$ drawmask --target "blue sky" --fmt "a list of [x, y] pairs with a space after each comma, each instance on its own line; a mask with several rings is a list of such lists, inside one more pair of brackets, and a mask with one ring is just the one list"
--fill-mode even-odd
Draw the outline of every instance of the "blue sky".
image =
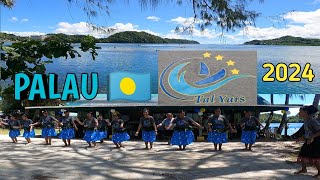
[[[166, 1], [154, 9], [141, 9], [138, 1], [132, 1], [118, 0], [109, 6], [110, 12], [110, 16], [103, 14], [97, 18], [93, 18], [89, 21], [104, 26], [116, 28], [116, 32], [129, 30], [138, 31], [146, 31], [162, 37], [191, 39], [208, 44], [219, 44], [222, 39], [225, 44], [236, 44], [253, 39], [267, 39], [289, 35], [293, 35], [305, 37], [320, 38], [320, 31], [318, 31], [320, 14], [320, 0], [265, 0], [263, 4], [256, 0], [249, 4], [249, 8], [261, 13], [261, 17], [257, 19], [256, 27], [248, 27], [245, 29], [240, 29], [235, 32], [229, 33], [225, 33], [223, 39], [220, 38], [221, 31], [215, 27], [208, 28], [202, 33], [197, 29], [192, 36], [179, 35], [174, 33], [175, 26], [188, 22], [185, 21], [192, 17], [192, 6], [186, 2], [180, 6]], [[86, 24], [88, 18], [82, 10], [74, 4], [72, 5], [68, 4], [66, 0], [16, 0], [16, 6], [11, 9], [1, 7], [1, 31], [12, 33], [19, 35], [37, 35], [49, 33], [84, 34], [90, 34], [99, 37], [106, 37], [110, 34], [102, 34], [91, 30]]]

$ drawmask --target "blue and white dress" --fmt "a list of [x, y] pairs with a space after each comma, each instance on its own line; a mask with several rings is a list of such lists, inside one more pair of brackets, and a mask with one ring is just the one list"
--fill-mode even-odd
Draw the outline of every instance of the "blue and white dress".
[[212, 143], [217, 144], [227, 143], [227, 133], [226, 133], [229, 122], [227, 118], [226, 117], [222, 115], [216, 116], [213, 115], [208, 119], [208, 123], [211, 123], [211, 127], [212, 131], [208, 133], [208, 137], [207, 140]]
[[62, 116], [64, 117], [61, 117], [59, 121], [62, 123], [62, 131], [60, 133], [59, 138], [62, 139], [66, 140], [67, 139], [71, 139], [75, 137], [75, 132], [73, 126], [74, 122], [73, 118], [69, 116], [68, 117]]
[[31, 129], [30, 124], [32, 124], [32, 120], [30, 119], [26, 120], [22, 120], [21, 123], [24, 130], [23, 137], [26, 138], [31, 138], [35, 137], [35, 133], [33, 127], [31, 131], [29, 130]]
[[41, 117], [39, 122], [42, 124], [42, 137], [44, 137], [44, 138], [57, 136], [57, 134], [54, 128], [55, 127], [54, 124], [54, 119], [49, 115], [47, 116], [45, 116]]
[[100, 139], [101, 140], [102, 140], [108, 136], [107, 129], [107, 124], [105, 119], [99, 119], [98, 122], [98, 132]]
[[130, 138], [129, 134], [126, 132], [124, 128], [120, 128], [120, 125], [124, 123], [125, 122], [121, 119], [116, 119], [118, 120], [112, 120], [111, 124], [112, 126], [112, 141], [115, 143], [120, 143], [126, 141], [128, 141]]
[[84, 123], [86, 126], [86, 131], [83, 139], [88, 143], [92, 142], [96, 142], [96, 141], [100, 140], [100, 138], [99, 134], [97, 130], [95, 130], [95, 124], [97, 120], [94, 118], [90, 119], [86, 119], [84, 122]]
[[241, 142], [247, 144], [254, 144], [256, 140], [257, 132], [258, 127], [260, 123], [259, 124], [259, 120], [256, 117], [252, 116], [248, 117], [250, 118], [243, 118], [241, 121], [241, 123], [244, 123], [245, 125], [243, 130], [242, 131]]
[[148, 118], [142, 117], [140, 119], [140, 123], [142, 126], [142, 138], [144, 142], [155, 142], [156, 140], [156, 134], [154, 126], [155, 128], [155, 121], [153, 117], [151, 116], [146, 117]]
[[171, 140], [171, 144], [174, 145], [180, 145], [178, 146], [184, 145], [188, 145], [192, 143], [195, 139], [194, 135], [192, 131], [192, 127], [189, 125], [191, 124], [195, 121], [190, 118], [185, 116], [182, 119], [178, 117], [173, 120], [172, 119], [172, 124], [174, 124], [175, 125], [173, 134]]
[[17, 120], [10, 120], [9, 119], [8, 124], [10, 130], [9, 133], [9, 137], [11, 138], [15, 138], [19, 136], [20, 134], [20, 129], [16, 129], [12, 127], [16, 126], [20, 126], [20, 122]]

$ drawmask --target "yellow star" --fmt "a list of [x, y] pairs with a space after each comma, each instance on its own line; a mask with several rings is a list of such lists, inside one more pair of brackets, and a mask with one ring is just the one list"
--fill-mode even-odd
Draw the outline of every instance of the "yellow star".
[[234, 75], [235, 74], [239, 74], [239, 70], [238, 70], [234, 68], [235, 69], [231, 70], [232, 74]]
[[227, 61], [229, 62], [226, 62], [228, 66], [234, 66], [235, 62], [231, 60]]
[[218, 55], [214, 58], [218, 61], [219, 61], [223, 60], [224, 56]]
[[210, 58], [211, 54], [207, 52], [203, 54], [204, 58], [207, 58], [205, 57]]

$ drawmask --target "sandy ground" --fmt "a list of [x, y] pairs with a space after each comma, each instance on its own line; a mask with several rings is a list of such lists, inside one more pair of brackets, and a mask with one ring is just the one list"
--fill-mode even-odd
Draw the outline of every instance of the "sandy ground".
[[301, 166], [295, 163], [297, 153], [301, 145], [294, 142], [257, 142], [252, 152], [244, 151], [243, 146], [240, 142], [230, 142], [224, 145], [222, 153], [213, 151], [213, 144], [205, 142], [197, 142], [187, 147], [187, 151], [178, 151], [176, 146], [170, 146], [163, 142], [156, 142], [153, 150], [145, 150], [143, 141], [129, 141], [125, 143], [126, 147], [121, 149], [116, 149], [110, 140], [106, 141], [97, 148], [86, 148], [86, 143], [81, 140], [74, 140], [71, 147], [63, 147], [63, 142], [59, 139], [54, 139], [51, 146], [42, 145], [44, 141], [42, 138], [34, 138], [32, 144], [26, 145], [23, 137], [18, 138], [18, 144], [11, 143], [11, 139], [6, 135], [1, 135], [0, 138], [0, 179], [78, 179], [191, 179], [302, 179], [316, 179], [311, 177], [316, 173], [316, 169], [311, 167], [309, 172], [304, 175], [293, 175], [294, 171]]

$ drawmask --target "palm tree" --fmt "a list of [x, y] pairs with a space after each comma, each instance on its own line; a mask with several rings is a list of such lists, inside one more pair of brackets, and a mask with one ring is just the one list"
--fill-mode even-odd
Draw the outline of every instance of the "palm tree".
[[[273, 118], [274, 112], [275, 111], [271, 111], [269, 116], [266, 122], [266, 124], [263, 130], [263, 131], [267, 131], [265, 130], [269, 129], [270, 124]], [[272, 106], [274, 103], [274, 94], [270, 94], [270, 102]]]
[[[285, 97], [285, 105], [289, 105], [289, 100], [295, 98], [301, 98], [299, 99], [303, 100], [305, 99], [305, 95], [303, 94], [286, 94]], [[283, 113], [282, 119], [278, 129], [277, 132], [277, 134], [281, 134], [284, 126], [285, 125], [287, 124], [287, 113]], [[285, 136], [287, 136], [287, 130], [285, 130]]]
[[315, 94], [315, 96], [313, 102], [313, 106], [315, 106], [317, 108], [319, 105], [320, 98], [320, 94]]

